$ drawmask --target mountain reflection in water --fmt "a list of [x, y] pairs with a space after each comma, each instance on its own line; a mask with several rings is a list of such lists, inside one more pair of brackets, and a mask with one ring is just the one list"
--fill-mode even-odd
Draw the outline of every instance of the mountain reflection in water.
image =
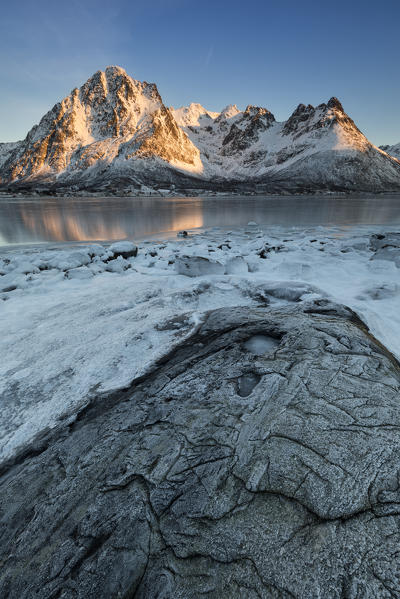
[[33, 243], [37, 242], [102, 241], [130, 238], [135, 239], [171, 233], [184, 229], [218, 226], [244, 226], [250, 220], [265, 225], [300, 226], [333, 225], [345, 226], [364, 225], [400, 225], [400, 200], [399, 196], [368, 198], [339, 198], [308, 196], [295, 197], [226, 196], [217, 198], [55, 198], [0, 198], [0, 244]]

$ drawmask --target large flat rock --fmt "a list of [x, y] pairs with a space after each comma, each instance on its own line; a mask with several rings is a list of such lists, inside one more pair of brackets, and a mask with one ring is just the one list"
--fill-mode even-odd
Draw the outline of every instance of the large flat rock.
[[209, 312], [194, 334], [128, 389], [92, 401], [67, 428], [60, 428], [5, 466], [0, 482], [1, 527], [0, 546], [0, 596], [6, 598], [152, 598], [336, 598], [400, 597], [400, 564], [398, 557], [400, 535], [400, 367], [389, 352], [374, 339], [350, 310], [321, 300], [307, 305], [272, 309], [231, 308]]

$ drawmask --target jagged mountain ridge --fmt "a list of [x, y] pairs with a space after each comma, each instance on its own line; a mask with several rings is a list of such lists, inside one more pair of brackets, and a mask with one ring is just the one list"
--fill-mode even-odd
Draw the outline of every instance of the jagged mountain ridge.
[[82, 86], [52, 108], [21, 142], [0, 145], [0, 183], [6, 186], [31, 188], [46, 185], [52, 188], [120, 191], [125, 188], [138, 189], [175, 185], [179, 189], [253, 190], [265, 192], [331, 190], [358, 191], [383, 191], [400, 189], [400, 163], [386, 152], [372, 145], [359, 130], [336, 98], [316, 107], [300, 104], [286, 122], [277, 122], [273, 114], [265, 108], [249, 105], [243, 112], [231, 104], [219, 113], [208, 111], [198, 103], [177, 109], [165, 107], [155, 84], [133, 80], [121, 67], [107, 67], [104, 72], [99, 70]]

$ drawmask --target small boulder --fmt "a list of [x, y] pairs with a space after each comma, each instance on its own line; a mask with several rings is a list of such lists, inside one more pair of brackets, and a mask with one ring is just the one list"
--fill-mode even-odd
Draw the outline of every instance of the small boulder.
[[24, 275], [19, 273], [12, 272], [0, 277], [0, 292], [8, 292], [13, 291], [18, 288], [25, 287], [26, 285], [26, 279]]
[[125, 259], [132, 257], [136, 257], [138, 252], [138, 247], [130, 241], [123, 241], [112, 244], [109, 249], [114, 255], [116, 257], [120, 256]]
[[24, 274], [38, 273], [39, 272], [39, 268], [33, 264], [27, 261], [21, 261], [23, 262], [19, 262], [15, 265], [14, 272]]
[[105, 268], [108, 272], [121, 273], [130, 268], [131, 268], [131, 264], [125, 259], [120, 256], [118, 256], [118, 258], [108, 261]]
[[225, 273], [225, 266], [218, 261], [200, 256], [180, 256], [176, 258], [175, 265], [175, 269], [178, 274], [185, 275], [191, 277], [210, 275], [221, 275]]

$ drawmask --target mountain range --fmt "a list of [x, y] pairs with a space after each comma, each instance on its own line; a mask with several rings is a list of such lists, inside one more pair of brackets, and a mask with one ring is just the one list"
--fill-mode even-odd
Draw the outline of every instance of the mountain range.
[[81, 190], [105, 193], [150, 193], [156, 190], [173, 190], [187, 193], [228, 191], [269, 193], [350, 192], [380, 192], [400, 190], [400, 145], [375, 147], [361, 132], [335, 97], [317, 106], [300, 104], [286, 121], [279, 123], [267, 108], [250, 105], [243, 111], [230, 104], [219, 113], [209, 111], [196, 102], [178, 109], [165, 106], [155, 84], [134, 80], [120, 67], [112, 66], [97, 72], [83, 85], [53, 107], [29, 132], [23, 141], [0, 144], [0, 188], [27, 191], [75, 192]]

